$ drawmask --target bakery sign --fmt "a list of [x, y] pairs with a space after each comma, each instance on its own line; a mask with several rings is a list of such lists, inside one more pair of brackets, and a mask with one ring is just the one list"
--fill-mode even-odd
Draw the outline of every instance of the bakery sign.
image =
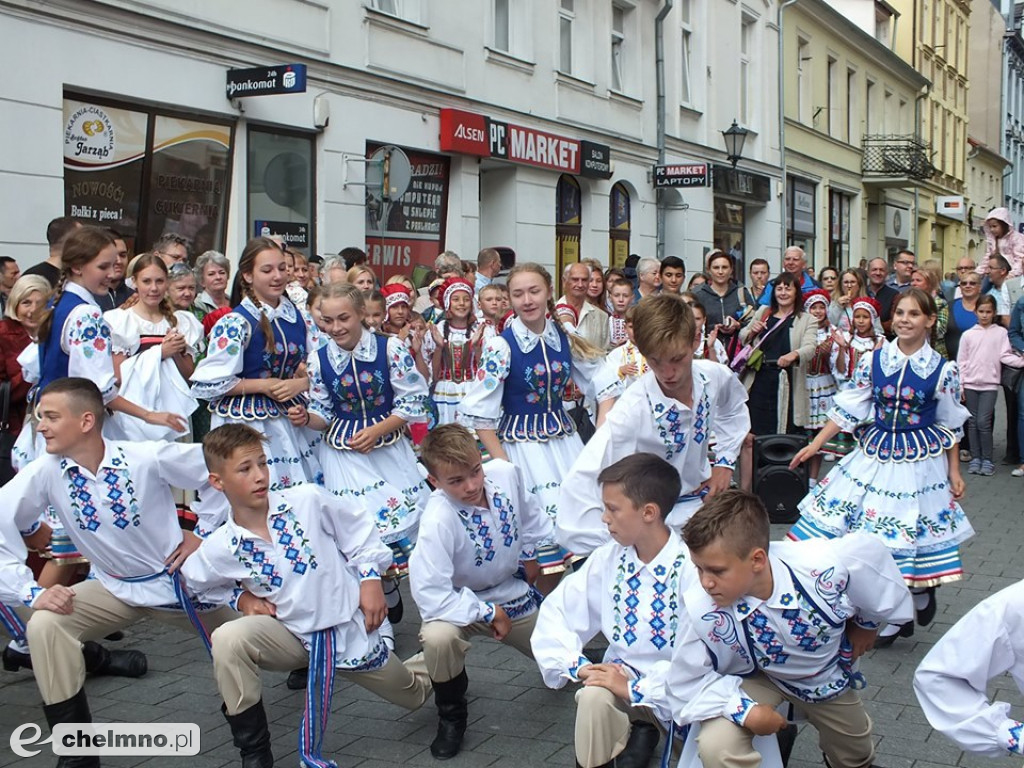
[[611, 178], [610, 148], [604, 145], [563, 136], [536, 129], [494, 120], [486, 116], [457, 109], [443, 108], [440, 112], [440, 150], [498, 159], [593, 178]]

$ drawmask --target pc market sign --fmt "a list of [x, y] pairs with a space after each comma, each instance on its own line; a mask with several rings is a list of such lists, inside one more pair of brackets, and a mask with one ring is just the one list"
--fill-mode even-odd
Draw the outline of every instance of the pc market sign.
[[307, 67], [303, 64], [287, 64], [281, 65], [228, 70], [226, 76], [226, 95], [228, 99], [254, 96], [302, 93], [306, 91]]

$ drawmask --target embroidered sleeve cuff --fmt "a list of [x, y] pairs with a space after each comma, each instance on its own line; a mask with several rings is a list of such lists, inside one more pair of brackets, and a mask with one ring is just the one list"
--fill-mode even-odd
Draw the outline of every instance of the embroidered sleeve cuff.
[[579, 670], [583, 667], [591, 664], [590, 660], [581, 655], [568, 667], [567, 671], [569, 678], [574, 682], [580, 682], [578, 675]]
[[482, 605], [482, 612], [481, 621], [489, 624], [494, 619], [495, 611], [495, 605], [491, 602], [484, 602]]
[[376, 564], [370, 563], [360, 563], [358, 566], [358, 573], [360, 582], [371, 580], [380, 580], [381, 576], [380, 572]]
[[496, 431], [500, 420], [496, 418], [492, 418], [480, 417], [461, 413], [457, 415], [457, 422], [470, 429], [482, 429]]
[[36, 600], [45, 590], [36, 583], [35, 582], [31, 582], [26, 584], [22, 592], [22, 601], [25, 606], [31, 608]]
[[311, 399], [309, 405], [307, 406], [307, 410], [311, 415], [315, 415], [323, 419], [326, 424], [330, 425], [334, 417], [332, 413], [327, 409], [316, 399]]
[[631, 705], [640, 705], [644, 703], [645, 697], [643, 682], [645, 678], [641, 676], [631, 682], [629, 686], [630, 698]]
[[726, 467], [730, 469], [735, 469], [736, 459], [737, 458], [724, 455], [717, 455], [713, 465], [715, 467]]
[[532, 546], [523, 547], [520, 554], [520, 560], [523, 561], [535, 560], [537, 556], [536, 547]]
[[1022, 728], [1024, 724], [1018, 721], [1007, 719], [1000, 727], [999, 739], [1001, 744], [1005, 745], [1006, 749], [1010, 754], [1017, 755], [1024, 754], [1024, 743], [1022, 743]]
[[239, 610], [238, 606], [238, 602], [240, 598], [245, 592], [245, 590], [241, 588], [235, 588], [233, 591], [228, 604], [231, 609], [237, 612]]
[[24, 537], [30, 536], [36, 532], [41, 526], [41, 521], [37, 520], [30, 528], [23, 530], [19, 531], [20, 535]]
[[197, 398], [212, 401], [216, 400], [223, 396], [237, 385], [242, 380], [236, 376], [231, 377], [210, 382], [194, 381], [191, 390], [191, 394]]
[[860, 616], [853, 616], [853, 622], [860, 627], [869, 630], [875, 630], [882, 626], [880, 622], [872, 621]]
[[757, 702], [744, 696], [740, 696], [738, 700], [734, 699], [731, 703], [728, 718], [737, 725], [742, 726], [750, 710], [755, 706]]
[[855, 427], [860, 423], [858, 419], [840, 406], [834, 405], [828, 414], [828, 418], [840, 426], [843, 431], [848, 432], [852, 432]]

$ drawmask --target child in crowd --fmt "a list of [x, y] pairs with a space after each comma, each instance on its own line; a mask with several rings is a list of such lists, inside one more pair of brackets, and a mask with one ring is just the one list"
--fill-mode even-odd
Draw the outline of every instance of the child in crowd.
[[[565, 333], [554, 317], [551, 276], [545, 268], [531, 262], [514, 266], [507, 279], [515, 315], [501, 334], [485, 342], [475, 382], [469, 388], [459, 412], [460, 423], [475, 429], [485, 449], [493, 457], [512, 461], [525, 475], [528, 491], [537, 494], [546, 513], [554, 520], [559, 512], [559, 486], [583, 446], [574, 423], [563, 406], [563, 394], [571, 377], [597, 404], [599, 424], [621, 389], [618, 381], [602, 374], [603, 354], [580, 338]], [[537, 582], [542, 593], [551, 592], [572, 555], [553, 540], [544, 542], [537, 553], [544, 574]]]
[[995, 322], [997, 303], [994, 296], [986, 293], [977, 299], [975, 310], [978, 323], [962, 334], [957, 357], [966, 404], [970, 414], [967, 427], [969, 443], [974, 451], [967, 473], [991, 476], [996, 473], [993, 461], [993, 419], [997, 396], [1001, 383], [1002, 365], [1018, 368], [1024, 367], [1024, 357], [1011, 349], [1007, 329]]
[[326, 766], [320, 747], [330, 711], [335, 672], [397, 705], [416, 710], [426, 699], [431, 687], [420, 655], [405, 665], [394, 655], [378, 631], [388, 612], [380, 578], [392, 561], [392, 552], [380, 541], [373, 523], [357, 505], [341, 504], [324, 489], [310, 484], [278, 491], [271, 490], [265, 436], [246, 425], [230, 424], [211, 431], [202, 443], [211, 484], [226, 495], [231, 511], [226, 523], [207, 537], [182, 570], [189, 589], [202, 599], [231, 606], [244, 615], [212, 633], [213, 674], [224, 703], [223, 710], [245, 767], [273, 765], [269, 731], [262, 699], [261, 669], [287, 670], [308, 664], [308, 695], [299, 733], [299, 754], [303, 766]]
[[416, 367], [425, 379], [429, 380], [429, 370], [422, 353], [422, 346], [425, 332], [415, 330], [410, 326], [412, 295], [410, 289], [402, 282], [391, 282], [382, 289], [381, 293], [384, 298], [385, 316], [379, 333], [397, 338], [405, 345], [414, 360]]
[[470, 384], [475, 377], [477, 358], [484, 326], [477, 323], [473, 310], [473, 289], [469, 282], [461, 278], [454, 277], [446, 280], [440, 289], [444, 316], [437, 324], [431, 326], [424, 339], [423, 354], [428, 361], [431, 372], [432, 397], [437, 407], [439, 424], [455, 423], [456, 412]]
[[378, 333], [382, 332], [386, 314], [385, 301], [383, 294], [376, 290], [366, 292], [364, 290], [365, 304], [364, 326], [372, 333]]
[[408, 556], [415, 544], [419, 518], [429, 492], [418, 471], [411, 445], [403, 430], [407, 424], [427, 419], [427, 386], [404, 345], [396, 338], [373, 334], [364, 328], [365, 296], [352, 284], [325, 285], [321, 290], [321, 315], [330, 340], [306, 359], [311, 397], [309, 409], [293, 414], [294, 421], [325, 432], [319, 455], [326, 487], [352, 505], [364, 509], [375, 522], [381, 539], [393, 549], [395, 567], [386, 569], [385, 587], [392, 621], [400, 621], [402, 611], [397, 579], [407, 572]]
[[[563, 478], [556, 524], [559, 541], [578, 555], [587, 555], [608, 540], [608, 533], [601, 520], [604, 509], [598, 477], [602, 469], [636, 452], [652, 452], [670, 462], [680, 476], [683, 492], [668, 515], [668, 526], [678, 531], [704, 498], [729, 488], [737, 458], [750, 424], [744, 387], [728, 368], [720, 364], [692, 359], [696, 343], [696, 328], [693, 310], [676, 295], [668, 293], [647, 297], [634, 307], [633, 321], [636, 344], [651, 369], [628, 388]], [[712, 430], [716, 438], [716, 457], [713, 467], [708, 456], [708, 444]]]
[[[858, 531], [869, 532], [887, 544], [914, 596], [918, 624], [929, 625], [936, 612], [935, 587], [963, 578], [959, 544], [975, 533], [958, 501], [965, 493], [957, 449], [968, 411], [961, 403], [961, 383], [956, 363], [946, 361], [927, 343], [937, 314], [932, 296], [911, 287], [894, 300], [892, 326], [897, 338], [859, 360], [851, 387], [838, 392], [827, 423], [814, 440], [791, 461], [793, 467], [813, 457], [840, 429], [855, 433], [860, 446], [838, 464], [799, 505], [801, 517], [788, 535], [793, 539], [835, 538]], [[891, 624], [882, 629], [877, 646], [884, 647], [913, 634], [913, 621], [902, 625]]]
[[611, 374], [615, 376], [627, 387], [641, 377], [648, 369], [645, 359], [635, 344], [633, 320], [637, 305], [633, 304], [624, 312], [626, 342], [608, 353], [606, 360], [606, 366], [610, 368]]
[[874, 753], [871, 721], [856, 690], [865, 684], [856, 661], [873, 644], [879, 624], [903, 621], [912, 616], [912, 600], [885, 546], [876, 537], [860, 534], [828, 542], [772, 544], [769, 551], [770, 524], [763, 503], [750, 493], [731, 489], [707, 501], [686, 524], [682, 534], [700, 580], [681, 596], [689, 636], [677, 644], [671, 662], [658, 668], [665, 676], [647, 698], [661, 716], [681, 724], [699, 722], [698, 753], [704, 768], [742, 768], [761, 763], [752, 737], [780, 731], [786, 721], [775, 709], [785, 701], [794, 706], [817, 729], [821, 748], [831, 768], [862, 768], [871, 764]]
[[482, 288], [477, 295], [477, 301], [479, 305], [479, 319], [484, 326], [483, 339], [485, 340], [497, 335], [497, 325], [500, 321], [504, 310], [506, 288], [503, 284], [491, 283]]
[[[860, 297], [852, 300], [848, 306], [848, 310], [844, 315], [850, 317], [851, 329], [847, 331], [835, 326], [833, 332], [833, 345], [831, 355], [831, 368], [838, 392], [853, 386], [853, 378], [860, 358], [880, 348], [886, 339], [880, 331], [880, 320], [881, 306], [875, 299], [868, 297]], [[854, 449], [856, 442], [852, 434], [843, 430], [826, 444], [825, 451], [836, 456], [845, 456]]]
[[608, 300], [611, 310], [609, 314], [609, 345], [614, 349], [626, 344], [629, 340], [626, 328], [627, 321], [626, 316], [627, 311], [631, 306], [634, 298], [632, 285], [628, 281], [620, 280], [613, 282], [609, 282], [608, 293]]
[[[618, 461], [599, 472], [604, 508], [602, 519], [612, 540], [596, 549], [577, 572], [570, 575], [542, 604], [531, 644], [546, 685], [559, 689], [569, 682], [583, 682], [576, 694], [577, 710], [575, 733], [576, 762], [584, 768], [612, 765], [646, 766], [659, 738], [656, 719], [643, 703], [648, 682], [644, 677], [655, 663], [670, 660], [677, 635], [676, 615], [682, 610], [678, 596], [697, 582], [682, 539], [664, 521], [675, 504], [681, 489], [679, 474], [672, 465], [651, 453], [636, 453]], [[592, 664], [583, 654], [583, 647], [600, 632], [609, 641], [601, 664]]]
[[1010, 703], [990, 700], [986, 692], [987, 685], [994, 678], [1009, 674], [1021, 690], [1024, 679], [1024, 582], [1019, 582], [987, 598], [967, 613], [933, 646], [918, 668], [914, 680], [914, 690], [930, 725], [966, 751], [995, 758], [1010, 756], [1018, 759], [1024, 754], [1023, 723], [1010, 716]]
[[[836, 391], [836, 383], [832, 371], [833, 332], [828, 316], [828, 309], [831, 302], [831, 295], [823, 289], [813, 289], [804, 295], [803, 309], [810, 314], [817, 323], [815, 352], [807, 364], [807, 378], [806, 383], [809, 400], [808, 423], [808, 431], [812, 436], [827, 423], [829, 411]], [[814, 457], [809, 463], [809, 473], [812, 488], [817, 482], [821, 464], [821, 455]]]
[[[532, 493], [527, 492], [521, 471], [504, 460], [492, 460], [484, 468], [474, 436], [461, 425], [447, 424], [432, 430], [421, 445], [421, 458], [429, 473], [428, 480], [435, 486], [422, 517], [419, 542], [410, 560], [410, 578], [413, 595], [423, 620], [420, 637], [437, 704], [439, 719], [437, 734], [430, 747], [433, 757], [444, 760], [458, 754], [466, 727], [468, 712], [465, 658], [470, 646], [467, 637], [486, 633], [530, 656], [530, 639], [536, 620], [536, 602], [531, 585], [539, 573], [535, 548], [552, 537], [551, 522]], [[518, 576], [521, 562], [527, 580]]]
[[702, 304], [698, 301], [690, 304], [696, 328], [696, 346], [694, 350], [694, 359], [720, 363], [727, 363], [728, 359], [725, 348], [718, 339], [718, 328], [714, 328], [709, 333], [706, 328], [706, 312]]

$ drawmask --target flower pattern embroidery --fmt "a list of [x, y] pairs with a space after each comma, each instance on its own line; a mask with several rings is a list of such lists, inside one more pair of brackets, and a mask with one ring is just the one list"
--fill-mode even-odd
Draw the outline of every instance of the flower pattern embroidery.
[[111, 331], [108, 324], [103, 320], [101, 312], [97, 309], [90, 309], [87, 313], [79, 314], [69, 335], [68, 341], [69, 347], [78, 347], [84, 358], [91, 358], [96, 355], [110, 355], [110, 347]]
[[565, 374], [565, 367], [560, 360], [551, 358], [547, 367], [542, 363], [537, 363], [524, 369], [524, 378], [530, 390], [526, 395], [526, 402], [536, 404], [549, 397], [553, 404], [561, 399], [569, 378]]

